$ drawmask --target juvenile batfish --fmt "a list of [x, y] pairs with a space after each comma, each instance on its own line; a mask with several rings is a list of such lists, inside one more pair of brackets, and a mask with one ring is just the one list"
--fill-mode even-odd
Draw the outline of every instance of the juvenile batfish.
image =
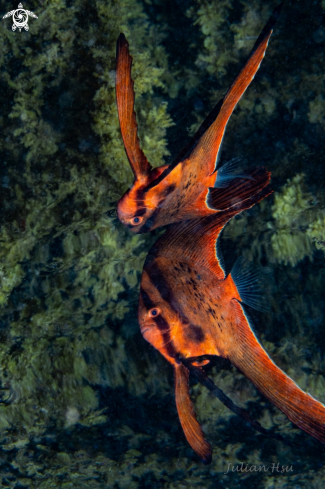
[[190, 397], [188, 383], [189, 371], [185, 364], [199, 367], [209, 362], [205, 357], [213, 355], [226, 358], [250, 380], [262, 394], [286, 415], [296, 425], [320, 441], [325, 443], [325, 406], [300, 389], [293, 380], [274, 364], [253, 332], [243, 304], [258, 308], [258, 296], [254, 290], [254, 277], [243, 260], [237, 263], [230, 274], [226, 276], [217, 242], [219, 234], [229, 219], [263, 198], [270, 191], [266, 188], [252, 198], [219, 214], [171, 226], [150, 251], [145, 262], [141, 283], [138, 317], [142, 335], [174, 366], [176, 404], [179, 417], [185, 436], [195, 452], [207, 463], [211, 460], [211, 446], [206, 440], [196, 417]]
[[[225, 96], [216, 106], [187, 145], [170, 165], [166, 165], [153, 169], [141, 149], [137, 133], [137, 125], [134, 104], [135, 97], [131, 72], [132, 58], [129, 53], [128, 43], [124, 35], [120, 34], [117, 45], [116, 88], [117, 106], [121, 132], [127, 156], [134, 175], [134, 183], [119, 201], [117, 209], [119, 220], [137, 233], [147, 232], [161, 226], [185, 220], [211, 215], [235, 205], [249, 197], [241, 189], [242, 175], [231, 174], [232, 164], [218, 169], [218, 155], [228, 121], [238, 102], [254, 77], [264, 56], [274, 26], [283, 4], [276, 8], [257, 40], [244, 66]], [[251, 178], [252, 169], [245, 174], [245, 178]]]

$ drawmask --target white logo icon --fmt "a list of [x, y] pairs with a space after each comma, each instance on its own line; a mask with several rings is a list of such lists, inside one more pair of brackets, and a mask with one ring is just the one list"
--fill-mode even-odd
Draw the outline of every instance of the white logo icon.
[[22, 3], [19, 3], [18, 8], [17, 10], [13, 10], [7, 13], [3, 16], [3, 19], [7, 18], [11, 16], [12, 16], [13, 20], [12, 30], [14, 31], [18, 28], [20, 32], [23, 27], [27, 32], [29, 30], [28, 21], [28, 16], [30, 16], [37, 19], [38, 18], [33, 12], [23, 9], [23, 7]]

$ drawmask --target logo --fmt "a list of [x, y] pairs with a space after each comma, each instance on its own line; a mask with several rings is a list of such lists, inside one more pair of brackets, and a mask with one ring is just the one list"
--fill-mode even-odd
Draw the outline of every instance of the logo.
[[38, 18], [33, 12], [23, 9], [23, 4], [19, 2], [18, 9], [10, 11], [3, 16], [3, 19], [7, 18], [11, 16], [12, 16], [13, 21], [12, 30], [14, 31], [18, 28], [20, 32], [23, 27], [27, 32], [29, 30], [28, 21], [28, 16], [30, 16], [37, 19]]

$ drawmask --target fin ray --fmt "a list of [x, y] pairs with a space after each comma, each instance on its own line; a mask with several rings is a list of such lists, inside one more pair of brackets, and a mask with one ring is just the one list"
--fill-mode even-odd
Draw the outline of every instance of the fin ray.
[[134, 108], [135, 95], [134, 90], [134, 83], [131, 76], [132, 57], [129, 53], [129, 46], [124, 34], [120, 34], [117, 42], [116, 63], [116, 99], [121, 132], [128, 159], [136, 180], [137, 179], [142, 179], [147, 177], [151, 169], [151, 166], [148, 161], [141, 148], [137, 132], [137, 123]]
[[247, 422], [255, 429], [262, 434], [267, 436], [278, 440], [288, 445], [289, 444], [282, 436], [271, 431], [265, 428], [257, 421], [251, 418], [249, 414], [245, 409], [238, 406], [216, 385], [214, 383], [206, 374], [203, 369], [200, 368], [201, 366], [192, 361], [183, 359], [182, 361], [185, 366], [194, 374], [199, 382], [204, 386], [216, 397], [230, 410], [237, 415], [243, 418]]
[[189, 392], [189, 371], [184, 365], [180, 364], [174, 367], [175, 379], [175, 390], [176, 404], [179, 417], [185, 436], [189, 444], [201, 459], [206, 463], [210, 463], [212, 459], [212, 449], [210, 444], [205, 440], [203, 431], [199, 423], [198, 423]]
[[265, 52], [275, 24], [282, 8], [283, 4], [282, 2], [274, 11], [255, 43], [247, 61], [232, 85], [226, 94], [224, 98], [218, 114], [215, 120], [204, 133], [193, 149], [189, 157], [192, 160], [204, 158], [208, 163], [210, 174], [215, 173], [220, 148], [228, 121], [236, 106], [253, 79], [260, 66], [265, 54]]
[[199, 161], [205, 160], [210, 174], [216, 171], [220, 149], [227, 124], [230, 117], [240, 99], [250, 84], [259, 68], [266, 51], [269, 39], [273, 31], [273, 29], [284, 3], [281, 3], [273, 12], [254, 45], [248, 59], [232, 85], [224, 97], [216, 105], [201, 125], [189, 142], [168, 167], [160, 174], [158, 178], [151, 182], [150, 187], [151, 188], [157, 185], [172, 172], [177, 165], [186, 159], [190, 159], [192, 164], [195, 165], [195, 160], [197, 156]]
[[[183, 257], [190, 260], [193, 264], [197, 264], [205, 267], [209, 269], [222, 281], [225, 277], [225, 273], [223, 267], [223, 263], [220, 264], [218, 256], [216, 252], [216, 242], [223, 228], [230, 219], [244, 210], [248, 209], [268, 195], [273, 192], [267, 187], [258, 192], [255, 188], [253, 195], [248, 199], [225, 211], [203, 218], [186, 221], [170, 226], [166, 232], [156, 243], [147, 255], [152, 257], [156, 256]], [[251, 183], [247, 180], [246, 183]]]
[[233, 305], [235, 309], [237, 318], [237, 337], [233, 347], [229, 354], [229, 359], [256, 387], [260, 392], [288, 417], [288, 419], [300, 428], [320, 441], [325, 443], [325, 406], [304, 391], [287, 375], [278, 367], [274, 363], [258, 341], [250, 326], [243, 307], [236, 299], [233, 299]]
[[253, 308], [262, 312], [265, 312], [269, 310], [267, 303], [263, 299], [263, 293], [261, 290], [261, 282], [262, 274], [259, 270], [254, 268], [252, 264], [248, 263], [242, 256], [236, 260], [231, 272], [231, 276], [235, 284], [243, 303]]
[[210, 188], [206, 199], [206, 203], [210, 209], [219, 210], [226, 210], [242, 202], [268, 185], [270, 181], [271, 174], [263, 168], [256, 168], [247, 172], [247, 175], [233, 176], [236, 180], [226, 187], [220, 188]]
[[243, 160], [239, 156], [230, 160], [218, 169], [217, 176], [214, 186], [214, 188], [222, 188], [228, 186], [230, 181], [236, 178], [249, 179], [254, 179], [248, 174], [238, 172], [239, 168], [239, 163]]

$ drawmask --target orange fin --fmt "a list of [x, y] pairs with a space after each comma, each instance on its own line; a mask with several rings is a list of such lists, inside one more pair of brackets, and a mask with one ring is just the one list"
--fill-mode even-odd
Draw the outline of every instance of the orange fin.
[[236, 299], [233, 299], [233, 305], [236, 311], [237, 321], [237, 328], [236, 337], [233, 341], [233, 347], [229, 354], [229, 359], [256, 387], [259, 391], [288, 417], [290, 421], [320, 441], [325, 443], [325, 406], [308, 394], [301, 390], [297, 384], [279, 368], [272, 361], [258, 341], [251, 328], [242, 306]]
[[189, 382], [189, 371], [184, 365], [180, 364], [174, 367], [175, 379], [175, 386], [176, 404], [179, 417], [185, 436], [189, 444], [201, 459], [206, 463], [211, 463], [212, 457], [212, 449], [210, 444], [205, 440], [203, 432], [199, 423], [198, 423], [191, 399], [190, 398], [188, 380]]
[[[188, 157], [192, 160], [204, 158], [208, 165], [210, 174], [216, 171], [219, 151], [228, 121], [237, 104], [252, 81], [259, 68], [265, 53], [274, 26], [279, 16], [284, 3], [281, 3], [274, 11], [257, 40], [244, 66], [225, 96], [222, 104], [218, 103], [216, 107], [208, 117], [208, 125], [204, 122], [197, 132], [203, 135], [199, 139], [196, 134], [192, 139], [195, 145]], [[215, 112], [218, 107], [218, 114], [215, 120], [211, 122], [211, 114]], [[205, 124], [204, 129], [201, 127]]]
[[[185, 257], [190, 259], [192, 263], [207, 267], [221, 280], [225, 278], [225, 272], [217, 243], [218, 238], [223, 228], [230, 219], [244, 210], [248, 209], [268, 195], [273, 191], [267, 186], [251, 197], [225, 211], [203, 218], [186, 221], [170, 226], [167, 231], [157, 242], [148, 254], [153, 255], [179, 257]], [[246, 179], [246, 185], [250, 185], [251, 181]]]
[[209, 192], [206, 199], [206, 202], [209, 208], [217, 210], [225, 210], [245, 200], [261, 190], [269, 184], [271, 177], [271, 173], [262, 168], [256, 168], [249, 171], [243, 176], [238, 177], [225, 188], [209, 188]]
[[121, 132], [126, 152], [133, 172], [136, 179], [140, 180], [146, 178], [152, 168], [140, 147], [139, 139], [137, 133], [137, 123], [134, 108], [135, 95], [134, 90], [134, 83], [131, 77], [132, 56], [129, 53], [129, 46], [124, 34], [120, 34], [117, 42], [116, 63], [116, 94], [118, 113]]
[[266, 429], [257, 421], [251, 418], [248, 412], [244, 409], [234, 404], [232, 400], [211, 380], [201, 368], [197, 368], [196, 363], [198, 363], [197, 361], [185, 360], [183, 358], [182, 363], [189, 369], [190, 373], [193, 373], [199, 382], [204, 386], [216, 397], [229, 409], [234, 413], [239, 416], [246, 420], [251, 426], [259, 432], [271, 438], [276, 439], [288, 445], [290, 445], [282, 436]]

